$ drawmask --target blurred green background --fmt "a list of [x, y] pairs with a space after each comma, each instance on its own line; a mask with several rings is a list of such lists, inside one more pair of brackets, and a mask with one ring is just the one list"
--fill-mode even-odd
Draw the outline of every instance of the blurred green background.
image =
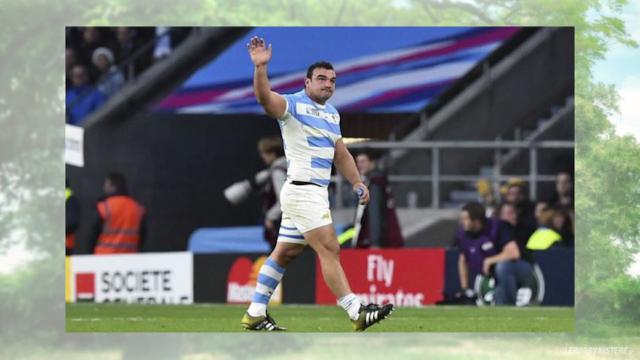
[[[635, 49], [637, 45], [629, 28], [637, 29], [637, 17], [627, 15], [630, 8], [637, 12], [637, 4], [627, 4], [627, 0], [579, 0], [493, 1], [433, 0], [357, 1], [333, 0], [223, 1], [219, 0], [147, 1], [28, 1], [8, 0], [2, 2], [0, 42], [0, 212], [0, 358], [123, 359], [229, 359], [253, 357], [285, 359], [362, 358], [422, 359], [426, 356], [451, 359], [574, 358], [637, 358], [640, 353], [640, 277], [630, 275], [628, 270], [640, 246], [640, 145], [635, 137], [616, 130], [625, 120], [619, 112], [620, 99], [615, 83], [640, 71], [622, 63], [615, 76], [601, 76], [609, 49]], [[442, 26], [525, 25], [574, 26], [576, 30], [576, 260], [576, 332], [571, 334], [318, 334], [238, 335], [226, 334], [106, 335], [64, 334], [63, 190], [64, 172], [64, 26], [69, 25], [119, 25], [134, 26], [177, 25], [222, 26], [234, 25], [413, 26]]]

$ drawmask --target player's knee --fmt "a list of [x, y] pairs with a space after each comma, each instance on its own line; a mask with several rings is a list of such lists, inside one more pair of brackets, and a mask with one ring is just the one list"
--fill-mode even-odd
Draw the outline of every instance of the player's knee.
[[292, 262], [301, 252], [303, 248], [288, 248], [283, 251], [281, 255], [283, 259], [283, 264], [284, 262], [285, 266]]
[[509, 261], [504, 261], [496, 263], [495, 268], [495, 274], [497, 278], [503, 278], [507, 276], [510, 272], [511, 267]]
[[277, 248], [272, 255], [277, 263], [284, 267], [288, 265], [300, 254], [304, 247], [296, 248], [290, 247], [285, 248]]

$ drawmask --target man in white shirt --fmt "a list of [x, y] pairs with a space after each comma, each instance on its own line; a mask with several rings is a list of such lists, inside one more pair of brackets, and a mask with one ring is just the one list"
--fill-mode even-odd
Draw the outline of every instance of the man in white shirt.
[[376, 304], [362, 305], [359, 299], [351, 290], [339, 259], [340, 248], [332, 223], [329, 207], [327, 187], [329, 185], [332, 165], [352, 184], [362, 203], [369, 202], [369, 191], [361, 179], [354, 160], [342, 140], [337, 109], [326, 102], [335, 92], [336, 75], [331, 64], [324, 62], [312, 63], [307, 72], [304, 89], [297, 93], [283, 96], [271, 90], [267, 73], [267, 65], [271, 58], [272, 48], [261, 38], [253, 37], [247, 45], [254, 68], [254, 91], [257, 99], [264, 109], [267, 115], [278, 120], [281, 129], [287, 161], [287, 179], [280, 194], [283, 217], [277, 244], [260, 271], [253, 300], [241, 323], [246, 330], [286, 330], [276, 324], [266, 311], [267, 304], [274, 290], [280, 281], [288, 264], [299, 255], [307, 244], [318, 254], [324, 280], [350, 318], [355, 331], [362, 331], [387, 317], [393, 310], [393, 304], [381, 306]]

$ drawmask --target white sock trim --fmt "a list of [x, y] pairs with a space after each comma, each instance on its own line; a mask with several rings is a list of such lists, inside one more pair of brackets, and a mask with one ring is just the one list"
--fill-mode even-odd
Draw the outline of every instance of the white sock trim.
[[249, 315], [254, 317], [261, 316], [265, 316], [266, 314], [267, 304], [255, 303], [252, 302], [249, 307], [247, 311]]
[[346, 295], [338, 300], [338, 303], [348, 314], [351, 320], [357, 320], [359, 316], [360, 300], [355, 294], [351, 293], [351, 294]]

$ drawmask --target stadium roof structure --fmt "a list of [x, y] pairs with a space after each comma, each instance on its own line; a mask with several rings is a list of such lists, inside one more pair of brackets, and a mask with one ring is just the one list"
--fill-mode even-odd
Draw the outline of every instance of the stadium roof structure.
[[306, 69], [311, 63], [322, 60], [329, 61], [334, 65], [338, 77], [336, 92], [330, 101], [343, 113], [409, 113], [421, 110], [502, 44], [520, 31], [519, 27], [485, 27], [481, 28], [449, 27], [428, 28], [424, 27], [371, 28], [355, 27], [324, 28], [258, 27], [236, 41], [215, 59], [198, 70], [174, 92], [156, 105], [154, 110], [182, 113], [223, 114], [263, 114], [254, 97], [252, 86], [253, 69], [245, 45], [252, 36], [260, 36], [273, 45], [273, 56], [268, 68], [272, 89], [280, 93], [293, 93], [303, 88]]

